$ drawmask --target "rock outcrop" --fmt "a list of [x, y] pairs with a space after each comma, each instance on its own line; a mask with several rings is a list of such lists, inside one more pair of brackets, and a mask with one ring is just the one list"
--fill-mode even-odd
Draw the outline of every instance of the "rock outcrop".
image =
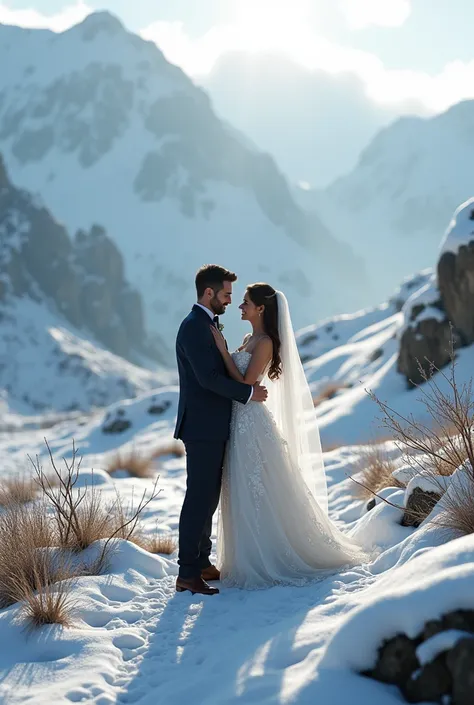
[[436, 278], [413, 294], [404, 305], [405, 325], [401, 335], [398, 363], [398, 370], [406, 377], [409, 384], [418, 384], [424, 380], [423, 372], [429, 376], [431, 363], [438, 368], [442, 368], [450, 361], [452, 348], [474, 343], [474, 199], [471, 199], [456, 211], [443, 243], [440, 257], [437, 266]]
[[474, 689], [474, 612], [470, 610], [456, 610], [445, 615], [438, 620], [427, 622], [419, 635], [413, 638], [401, 633], [385, 641], [380, 647], [374, 668], [362, 674], [381, 682], [398, 686], [406, 701], [410, 703], [432, 703], [450, 702], [456, 705], [471, 705]]
[[88, 232], [78, 231], [72, 241], [66, 230], [36, 198], [12, 185], [0, 156], [0, 303], [6, 304], [13, 299], [28, 297], [36, 301], [45, 300], [78, 329], [92, 334], [97, 341], [116, 354], [131, 360], [142, 354], [160, 360], [160, 351], [149, 344], [145, 328], [141, 296], [126, 281], [122, 254], [101, 226], [95, 225]]

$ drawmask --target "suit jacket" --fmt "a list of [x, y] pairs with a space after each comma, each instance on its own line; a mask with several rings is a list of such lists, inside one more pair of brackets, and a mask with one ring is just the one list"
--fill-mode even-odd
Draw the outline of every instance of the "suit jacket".
[[249, 399], [252, 387], [232, 379], [228, 376], [223, 359], [215, 343], [211, 329], [212, 321], [205, 311], [195, 305], [190, 313], [183, 321], [178, 332], [176, 343], [176, 352], [179, 376], [180, 393], [175, 437], [187, 441], [209, 440], [226, 441], [229, 436], [232, 400], [245, 404]]

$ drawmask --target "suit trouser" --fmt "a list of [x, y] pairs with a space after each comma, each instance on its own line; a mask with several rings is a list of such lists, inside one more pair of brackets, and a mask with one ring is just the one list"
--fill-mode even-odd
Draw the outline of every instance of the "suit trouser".
[[179, 573], [182, 578], [189, 578], [200, 575], [202, 569], [210, 565], [209, 557], [212, 549], [211, 535], [212, 531], [212, 519], [219, 502], [222, 478], [222, 473], [226, 442], [206, 441], [185, 441], [187, 460], [187, 489], [181, 512], [179, 526]]

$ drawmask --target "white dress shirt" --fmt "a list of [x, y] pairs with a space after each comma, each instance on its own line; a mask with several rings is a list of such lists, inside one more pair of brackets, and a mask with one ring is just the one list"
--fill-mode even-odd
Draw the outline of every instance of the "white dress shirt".
[[[198, 306], [207, 313], [212, 321], [214, 321], [214, 318], [216, 314], [208, 308], [203, 305], [199, 303], [196, 303], [197, 307]], [[247, 404], [252, 399], [253, 393], [253, 387], [252, 385], [250, 395], [247, 401]]]

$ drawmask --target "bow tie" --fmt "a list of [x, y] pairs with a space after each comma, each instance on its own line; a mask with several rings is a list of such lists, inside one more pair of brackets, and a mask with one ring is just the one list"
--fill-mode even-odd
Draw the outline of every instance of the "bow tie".
[[219, 324], [219, 317], [217, 316], [216, 315], [213, 319], [213, 323], [216, 328], [218, 328]]

